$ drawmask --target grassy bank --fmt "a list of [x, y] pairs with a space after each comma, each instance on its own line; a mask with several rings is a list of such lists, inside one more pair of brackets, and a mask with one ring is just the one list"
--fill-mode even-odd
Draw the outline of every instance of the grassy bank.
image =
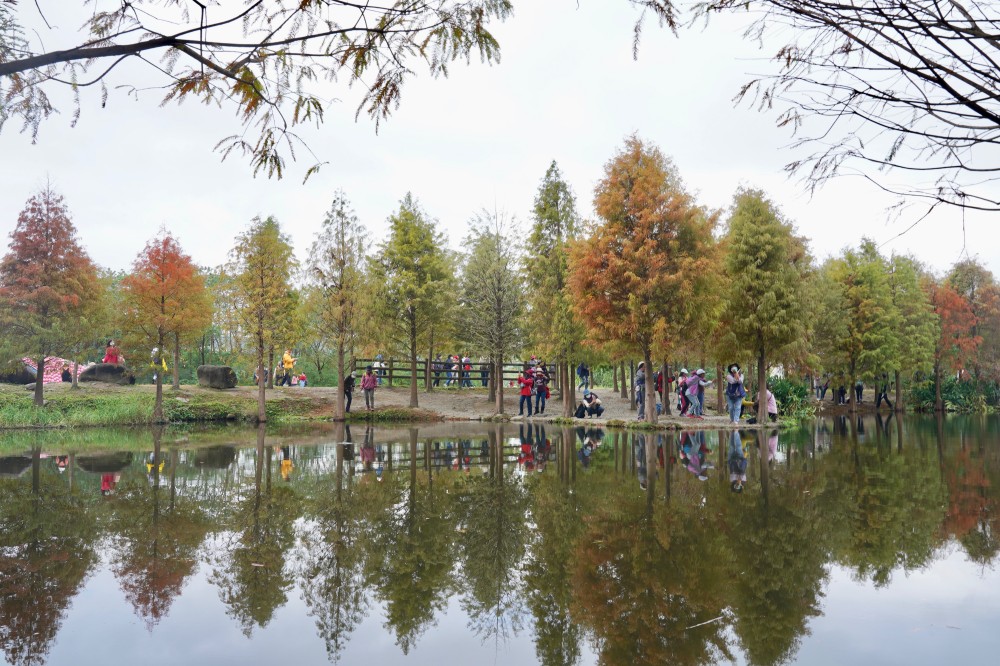
[[[65, 428], [89, 426], [120, 426], [149, 424], [151, 420], [155, 399], [152, 387], [126, 387], [88, 386], [75, 391], [65, 387], [46, 391], [46, 404], [42, 407], [34, 407], [31, 393], [19, 387], [3, 386], [0, 390], [0, 428]], [[164, 415], [170, 423], [188, 423], [222, 421], [255, 422], [257, 413], [256, 398], [252, 391], [215, 391], [184, 386], [180, 391], [164, 389]], [[306, 395], [294, 396], [298, 399], [271, 399], [270, 394], [266, 409], [268, 420], [291, 420], [320, 417], [324, 412], [324, 406], [308, 399]]]

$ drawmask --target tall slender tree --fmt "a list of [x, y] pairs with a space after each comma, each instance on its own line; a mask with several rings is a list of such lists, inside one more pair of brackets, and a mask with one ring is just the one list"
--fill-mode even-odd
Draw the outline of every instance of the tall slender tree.
[[[845, 321], [845, 333], [834, 343], [845, 365], [852, 389], [860, 378], [872, 377], [893, 367], [899, 348], [899, 315], [892, 301], [888, 262], [879, 254], [874, 242], [867, 238], [862, 240], [859, 250], [847, 250], [843, 258], [833, 262], [832, 275], [841, 288], [843, 314]], [[851, 410], [856, 412], [858, 400], [851, 399]]]
[[398, 211], [390, 217], [390, 237], [381, 245], [379, 254], [373, 262], [372, 271], [380, 288], [377, 300], [380, 311], [380, 328], [391, 343], [405, 350], [409, 358], [411, 374], [409, 406], [418, 407], [417, 386], [417, 355], [423, 332], [429, 328], [429, 324], [442, 312], [453, 281], [453, 271], [443, 235], [437, 231], [435, 221], [428, 217], [411, 193], [407, 193], [401, 201]]
[[230, 273], [236, 309], [245, 334], [251, 341], [258, 377], [258, 421], [266, 422], [265, 403], [265, 354], [274, 346], [278, 334], [292, 314], [291, 277], [295, 261], [290, 240], [282, 231], [277, 220], [271, 216], [265, 219], [256, 216], [251, 223], [250, 228], [236, 238], [236, 244], [231, 253]]
[[0, 321], [9, 340], [15, 344], [20, 352], [29, 356], [35, 354], [37, 371], [33, 403], [40, 408], [44, 403], [44, 374], [46, 358], [68, 347], [78, 334], [79, 316], [85, 312], [89, 303], [100, 297], [96, 268], [79, 242], [63, 198], [47, 185], [29, 199], [10, 235], [11, 240], [8, 252], [0, 262]]
[[[189, 256], [183, 253], [179, 243], [163, 228], [159, 235], [149, 241], [133, 262], [132, 272], [122, 281], [124, 307], [122, 328], [140, 334], [153, 349], [151, 360], [154, 370], [156, 390], [153, 417], [155, 424], [164, 422], [162, 391], [163, 380], [162, 361], [166, 354], [165, 345], [169, 339], [185, 330], [185, 317], [190, 318], [193, 303], [208, 308], [208, 301], [205, 297], [204, 280]], [[206, 321], [210, 318], [199, 312], [198, 318]]]
[[473, 343], [488, 354], [494, 364], [496, 413], [504, 414], [502, 371], [505, 359], [518, 351], [523, 338], [522, 322], [523, 302], [523, 286], [516, 257], [516, 244], [510, 234], [508, 220], [501, 214], [483, 211], [472, 219], [470, 235], [465, 244], [470, 248], [461, 283], [467, 333]]
[[622, 342], [641, 354], [646, 366], [646, 416], [656, 422], [652, 361], [653, 346], [661, 346], [668, 352], [682, 334], [703, 291], [712, 261], [712, 231], [716, 219], [695, 204], [693, 198], [684, 190], [676, 170], [659, 149], [631, 135], [620, 152], [606, 164], [604, 176], [595, 189], [595, 209], [603, 223], [595, 227], [590, 237], [572, 245], [568, 285], [577, 314], [585, 321], [596, 342]]
[[904, 372], [909, 379], [916, 373], [924, 373], [932, 371], [935, 346], [937, 341], [938, 319], [925, 291], [921, 285], [922, 270], [915, 258], [904, 255], [893, 255], [890, 260], [889, 284], [893, 303], [899, 315], [897, 358], [893, 366], [896, 390], [895, 411], [905, 412], [901, 382]]
[[933, 281], [927, 281], [925, 285], [939, 322], [938, 336], [934, 354], [935, 411], [942, 412], [945, 408], [941, 390], [944, 371], [962, 371], [969, 360], [973, 357], [982, 339], [974, 334], [976, 319], [969, 302], [960, 294], [946, 284], [938, 284]]
[[758, 404], [758, 422], [765, 423], [767, 416], [766, 381], [768, 366], [779, 359], [783, 350], [802, 336], [804, 329], [802, 281], [804, 267], [791, 261], [794, 238], [792, 226], [784, 221], [775, 206], [760, 190], [741, 190], [734, 198], [726, 239], [725, 268], [730, 279], [724, 302], [721, 320], [724, 334], [735, 341], [734, 347], [751, 355], [757, 362]]
[[531, 316], [530, 332], [532, 348], [557, 365], [563, 396], [563, 416], [570, 416], [575, 406], [575, 392], [569, 363], [580, 355], [585, 329], [572, 310], [572, 301], [566, 290], [568, 270], [568, 246], [575, 239], [580, 223], [574, 195], [554, 160], [547, 170], [538, 188], [534, 202], [532, 226], [528, 241], [532, 258], [525, 270]]
[[979, 337], [983, 340], [970, 360], [972, 372], [977, 380], [986, 378], [995, 380], [1000, 378], [1000, 311], [1000, 287], [992, 273], [974, 257], [957, 262], [948, 273], [945, 282], [968, 302], [976, 321], [972, 329], [972, 335]]
[[336, 418], [344, 418], [345, 402], [344, 388], [346, 355], [354, 349], [359, 328], [364, 294], [364, 270], [368, 232], [360, 222], [342, 190], [337, 190], [310, 251], [309, 268], [311, 281], [318, 291], [317, 319], [319, 327], [334, 344], [337, 356], [338, 394], [336, 406]]

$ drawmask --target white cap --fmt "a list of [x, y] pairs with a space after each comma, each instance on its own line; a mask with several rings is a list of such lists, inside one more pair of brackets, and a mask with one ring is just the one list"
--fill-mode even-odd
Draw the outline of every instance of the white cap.
[[704, 375], [705, 373], [705, 371], [703, 369], [699, 368], [696, 372], [697, 375]]
[[685, 368], [681, 368], [680, 370], [680, 374], [689, 374], [687, 369]]

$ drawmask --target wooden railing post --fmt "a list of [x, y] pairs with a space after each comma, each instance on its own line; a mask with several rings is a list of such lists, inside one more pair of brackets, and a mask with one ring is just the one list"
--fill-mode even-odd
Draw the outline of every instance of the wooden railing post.
[[393, 377], [394, 359], [390, 357], [388, 364], [388, 387], [392, 389], [393, 381]]

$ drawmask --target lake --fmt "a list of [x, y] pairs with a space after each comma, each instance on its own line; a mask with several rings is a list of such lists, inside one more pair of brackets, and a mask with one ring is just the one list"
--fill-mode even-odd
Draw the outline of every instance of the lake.
[[[512, 664], [996, 664], [1000, 621], [1000, 419], [990, 417], [818, 419], [793, 430], [641, 433], [582, 428], [454, 423], [397, 428], [334, 425], [262, 428], [233, 427], [0, 433], [0, 653], [7, 664]], [[734, 484], [742, 457], [746, 457], [745, 484]]]

